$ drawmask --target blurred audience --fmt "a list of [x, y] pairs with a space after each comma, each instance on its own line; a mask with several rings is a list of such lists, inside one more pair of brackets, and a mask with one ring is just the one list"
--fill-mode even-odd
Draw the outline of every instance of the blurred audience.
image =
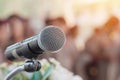
[[84, 79], [85, 80], [118, 80], [119, 69], [118, 65], [119, 67], [119, 58], [120, 48], [119, 50], [120, 44], [120, 37], [119, 35], [120, 33], [119, 20], [115, 17], [114, 16], [110, 18], [102, 28], [95, 29], [95, 31], [94, 33], [89, 39], [86, 43], [86, 46], [84, 50], [82, 51], [77, 60], [78, 62], [75, 69], [76, 73], [81, 75]]
[[[75, 41], [78, 34], [78, 26], [74, 25], [70, 26], [70, 24], [68, 27], [67, 23], [63, 17], [53, 18], [55, 19], [49, 19], [49, 18], [45, 21], [46, 25], [46, 26], [51, 25], [61, 28], [65, 33], [66, 37], [66, 42], [64, 46], [60, 52], [57, 53], [59, 54], [51, 54], [47, 53], [42, 55], [40, 55], [39, 59], [44, 58], [53, 57], [57, 59], [62, 65], [71, 71], [82, 76], [84, 80], [119, 80], [120, 78], [120, 68], [119, 70], [120, 63], [119, 65], [120, 58], [119, 60], [120, 54], [120, 30], [120, 22], [117, 17], [112, 16], [102, 27], [98, 28], [95, 29], [93, 35], [89, 38], [85, 44], [85, 48], [83, 51], [79, 51], [76, 47]], [[26, 19], [20, 16], [16, 15], [12, 15], [5, 20], [0, 20], [0, 35], [1, 33], [0, 40], [0, 63], [4, 62], [8, 61], [7, 60], [4, 55], [4, 52], [7, 46], [32, 36], [36, 33], [35, 32], [31, 27], [29, 23], [29, 19]]]

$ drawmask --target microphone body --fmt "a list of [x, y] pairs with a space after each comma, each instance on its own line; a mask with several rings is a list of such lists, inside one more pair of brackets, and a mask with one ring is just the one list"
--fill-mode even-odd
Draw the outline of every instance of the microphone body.
[[33, 58], [37, 58], [37, 56], [44, 53], [45, 52], [55, 53], [56, 52], [60, 50], [64, 44], [65, 40], [65, 36], [63, 32], [61, 31], [62, 30], [56, 27], [50, 26], [48, 27], [47, 27], [41, 30], [40, 34], [37, 35], [29, 38], [17, 43], [10, 46], [6, 48], [5, 54], [8, 59], [12, 61], [17, 60], [19, 60], [25, 58], [31, 59]]
[[31, 59], [32, 58], [36, 58], [38, 55], [43, 53], [43, 50], [39, 47], [37, 42], [38, 36], [37, 34], [36, 36], [32, 37], [17, 43], [8, 47], [5, 52], [6, 57], [10, 60], [20, 59], [23, 58], [27, 58]]

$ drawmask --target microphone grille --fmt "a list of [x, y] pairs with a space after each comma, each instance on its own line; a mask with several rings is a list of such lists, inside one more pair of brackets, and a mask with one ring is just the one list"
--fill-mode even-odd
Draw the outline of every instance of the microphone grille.
[[41, 31], [39, 38], [38, 43], [41, 49], [42, 49], [49, 52], [55, 52], [61, 49], [64, 44], [66, 39], [65, 36], [64, 32], [59, 28], [58, 27], [50, 26], [45, 28]]

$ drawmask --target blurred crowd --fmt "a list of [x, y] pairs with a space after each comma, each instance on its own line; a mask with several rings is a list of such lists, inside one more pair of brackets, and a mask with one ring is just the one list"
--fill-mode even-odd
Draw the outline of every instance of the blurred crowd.
[[[61, 28], [65, 33], [67, 39], [65, 44], [61, 51], [56, 54], [51, 54], [47, 53], [42, 55], [40, 55], [39, 59], [45, 58], [52, 57], [56, 58], [62, 65], [68, 69], [76, 74], [78, 74], [85, 80], [120, 80], [120, 71], [119, 66], [120, 48], [119, 50], [120, 44], [120, 35], [119, 37], [120, 31], [120, 22], [118, 18], [113, 16], [105, 23], [105, 24], [98, 28], [96, 28], [95, 27], [94, 32], [91, 36], [86, 42], [85, 44], [85, 48], [82, 50], [78, 49], [76, 46], [75, 41], [77, 37], [77, 36], [81, 36], [77, 33], [79, 32], [78, 29], [79, 27], [76, 25], [68, 25], [63, 17], [58, 17], [53, 19], [49, 19], [49, 18], [45, 20], [45, 26], [43, 26], [43, 27], [51, 25], [57, 26]], [[0, 63], [5, 62], [11, 63], [5, 58], [4, 53], [6, 47], [12, 44], [23, 40], [36, 34], [35, 27], [31, 25], [29, 19], [16, 15], [12, 15], [7, 18], [3, 20], [2, 18], [0, 21]]]
[[119, 60], [120, 54], [120, 34], [119, 36], [120, 32], [120, 24], [119, 24], [120, 22], [117, 17], [112, 16], [104, 25], [99, 28], [96, 28], [94, 31], [93, 35], [89, 38], [85, 44], [85, 48], [81, 53], [79, 56], [79, 57], [76, 62], [78, 61], [76, 68], [75, 68], [77, 73], [81, 75], [83, 78], [84, 76], [84, 80], [119, 80], [120, 75], [119, 62], [120, 58]]

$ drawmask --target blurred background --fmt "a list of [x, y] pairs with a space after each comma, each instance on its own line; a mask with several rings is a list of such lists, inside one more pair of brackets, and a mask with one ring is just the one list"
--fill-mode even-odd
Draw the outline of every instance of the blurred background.
[[45, 26], [54, 25], [59, 27], [65, 32], [67, 39], [65, 45], [61, 51], [57, 54], [48, 54], [40, 55], [39, 59], [52, 57], [56, 59], [66, 68], [71, 71], [75, 74], [80, 75], [83, 79], [84, 80], [120, 80], [120, 62], [119, 64], [120, 58], [120, 5], [120, 1], [118, 0], [0, 0], [0, 63], [6, 62], [8, 63], [12, 63], [8, 61], [7, 60], [4, 55], [4, 52], [7, 46], [25, 39], [39, 33], [41, 29], [45, 27]]

